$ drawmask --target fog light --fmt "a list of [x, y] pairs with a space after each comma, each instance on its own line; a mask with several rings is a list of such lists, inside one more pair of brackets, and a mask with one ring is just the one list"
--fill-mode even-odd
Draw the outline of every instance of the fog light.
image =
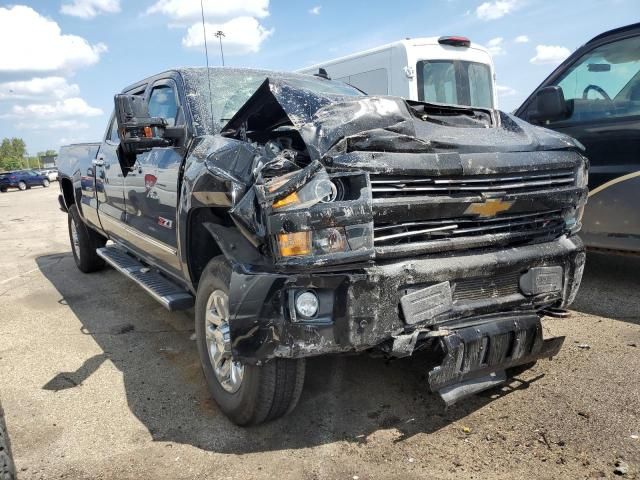
[[561, 291], [563, 283], [563, 266], [549, 266], [547, 267], [533, 267], [520, 277], [519, 285], [522, 292], [526, 295], [533, 295], [557, 292]]
[[310, 291], [305, 291], [297, 296], [295, 300], [295, 304], [296, 312], [301, 316], [307, 318], [312, 318], [317, 314], [319, 306], [319, 301], [317, 296], [314, 292]]

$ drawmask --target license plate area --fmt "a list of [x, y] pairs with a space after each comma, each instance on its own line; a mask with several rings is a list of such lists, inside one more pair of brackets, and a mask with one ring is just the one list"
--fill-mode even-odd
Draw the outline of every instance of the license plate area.
[[435, 317], [452, 309], [452, 290], [448, 281], [426, 287], [416, 291], [404, 295], [400, 300], [402, 310], [404, 317], [406, 323], [411, 325], [424, 322], [425, 325], [432, 325], [436, 323]]

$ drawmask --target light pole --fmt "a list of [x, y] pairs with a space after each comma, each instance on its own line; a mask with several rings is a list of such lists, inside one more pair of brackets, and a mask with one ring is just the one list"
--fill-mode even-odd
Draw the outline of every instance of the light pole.
[[213, 35], [218, 38], [219, 38], [220, 48], [221, 53], [222, 65], [223, 66], [225, 65], [224, 61], [224, 57], [222, 43], [222, 37], [225, 37], [225, 35], [223, 31], [219, 30]]

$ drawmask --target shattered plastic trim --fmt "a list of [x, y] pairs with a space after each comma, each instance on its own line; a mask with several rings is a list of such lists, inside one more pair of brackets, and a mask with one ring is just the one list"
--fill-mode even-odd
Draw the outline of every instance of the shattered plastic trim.
[[[584, 262], [583, 246], [575, 234], [575, 222], [534, 240], [527, 232], [492, 233], [458, 238], [439, 238], [374, 248], [373, 235], [375, 224], [469, 217], [468, 206], [495, 197], [509, 204], [509, 214], [555, 211], [568, 215], [585, 203], [585, 186], [574, 184], [528, 192], [479, 192], [473, 195], [427, 195], [373, 199], [370, 181], [377, 175], [468, 178], [484, 175], [512, 175], [525, 172], [584, 168], [585, 159], [573, 139], [533, 126], [502, 112], [409, 102], [395, 97], [338, 95], [300, 87], [279, 76], [266, 78], [221, 130], [221, 135], [197, 137], [186, 161], [180, 208], [183, 223], [196, 208], [209, 208], [226, 217], [205, 226], [233, 267], [230, 298], [231, 318], [230, 324], [234, 355], [246, 363], [260, 363], [275, 357], [293, 358], [330, 353], [362, 351], [376, 347], [392, 355], [434, 345], [433, 335], [443, 328], [454, 331], [494, 315], [535, 315], [546, 307], [567, 305], [576, 294]], [[490, 280], [505, 271], [525, 271], [536, 266], [561, 266], [564, 275], [562, 291], [530, 296], [520, 292], [501, 297], [456, 302], [433, 317], [410, 325], [405, 321], [400, 306], [403, 295], [442, 282], [451, 282], [454, 293], [457, 280], [473, 278]], [[280, 258], [277, 248], [277, 234], [314, 231], [343, 227], [350, 247], [341, 253]], [[302, 289], [312, 289], [321, 296], [322, 315], [298, 324], [291, 310], [291, 294]], [[187, 92], [196, 121], [204, 125], [208, 114], [201, 97]], [[327, 189], [310, 188], [328, 179], [334, 183], [336, 198], [327, 201]], [[286, 208], [274, 208], [274, 203], [287, 198]], [[397, 341], [408, 338], [401, 350]]]

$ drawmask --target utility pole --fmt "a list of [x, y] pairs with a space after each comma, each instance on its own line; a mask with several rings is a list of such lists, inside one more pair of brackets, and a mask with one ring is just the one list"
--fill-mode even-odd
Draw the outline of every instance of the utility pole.
[[219, 38], [220, 48], [221, 53], [222, 65], [223, 66], [225, 65], [224, 58], [222, 43], [222, 37], [225, 37], [225, 35], [223, 31], [219, 30], [213, 35], [218, 38]]

